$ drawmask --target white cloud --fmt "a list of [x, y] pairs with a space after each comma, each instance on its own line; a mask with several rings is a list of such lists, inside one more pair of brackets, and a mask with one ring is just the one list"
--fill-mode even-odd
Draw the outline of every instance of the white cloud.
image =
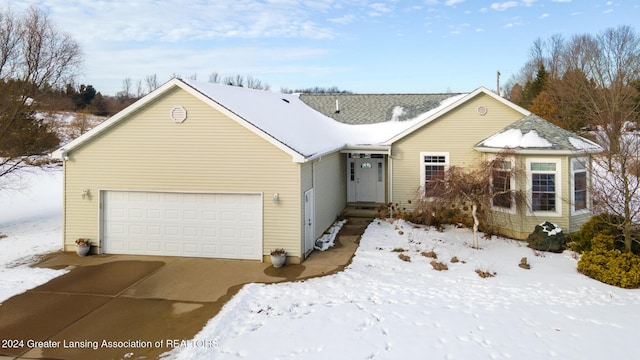
[[567, 3], [573, 1], [571, 0], [552, 0], [552, 2]]
[[457, 4], [462, 3], [465, 1], [463, 0], [446, 0], [444, 4], [444, 5], [449, 6], [453, 6]]
[[505, 27], [510, 28], [523, 25], [523, 22], [521, 17], [513, 17], [511, 22], [510, 22], [505, 25]]
[[99, 45], [88, 49], [94, 60], [86, 63], [86, 73], [92, 75], [90, 80], [80, 79], [82, 83], [99, 84], [98, 90], [105, 94], [114, 94], [121, 89], [122, 79], [129, 77], [135, 81], [155, 73], [161, 82], [167, 81], [174, 74], [185, 76], [196, 74], [200, 80], [206, 81], [210, 73], [215, 71], [224, 76], [238, 74], [245, 75], [250, 74], [269, 84], [269, 80], [261, 76], [267, 74], [319, 74], [341, 71], [331, 67], [322, 68], [308, 64], [331, 53], [330, 50], [310, 47], [275, 47], [249, 46], [213, 47], [189, 46], [185, 44], [176, 44], [171, 50], [161, 44], [152, 46], [102, 49]]
[[549, 15], [551, 14], [545, 13], [543, 14], [538, 18], [543, 19], [545, 19], [551, 16]]
[[301, 6], [300, 0], [270, 0], [266, 2], [255, 0], [238, 1], [232, 0], [219, 0], [215, 1], [195, 0], [186, 5], [180, 2], [145, 0], [133, 2], [111, 2], [87, 0], [48, 0], [44, 6], [35, 0], [28, 0], [18, 6], [25, 7], [34, 4], [44, 8], [61, 28], [68, 29], [77, 39], [91, 41], [98, 39], [102, 41], [178, 41], [185, 39], [244, 38], [248, 39], [270, 37], [323, 39], [336, 37], [336, 32], [327, 24], [320, 24], [324, 16], [319, 16], [338, 6], [331, 0], [317, 0]]
[[368, 15], [375, 16], [379, 16], [383, 14], [392, 12], [394, 10], [393, 9], [385, 4], [381, 3], [374, 3], [369, 6], [371, 10]]
[[535, 4], [537, 0], [523, 0], [523, 4], [527, 7], [533, 6]]
[[356, 16], [352, 14], [348, 14], [340, 17], [334, 18], [329, 19], [328, 21], [339, 24], [344, 25], [352, 23], [356, 20]]
[[508, 2], [497, 3], [493, 3], [491, 4], [491, 8], [498, 11], [503, 11], [508, 9], [514, 7], [518, 6], [518, 2], [514, 1], [506, 1]]

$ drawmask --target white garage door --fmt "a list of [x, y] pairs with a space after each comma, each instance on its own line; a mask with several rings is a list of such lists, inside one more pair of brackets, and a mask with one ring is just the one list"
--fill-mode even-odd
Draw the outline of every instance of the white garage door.
[[132, 254], [262, 260], [262, 198], [260, 194], [208, 194], [107, 191], [103, 195], [103, 209], [102, 222], [104, 252], [114, 254]]

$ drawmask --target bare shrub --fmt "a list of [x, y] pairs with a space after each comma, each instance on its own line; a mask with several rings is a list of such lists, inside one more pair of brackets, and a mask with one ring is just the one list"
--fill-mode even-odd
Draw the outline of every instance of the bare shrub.
[[438, 258], [436, 253], [432, 250], [430, 251], [425, 251], [421, 252], [421, 255], [425, 257], [436, 259]]
[[398, 256], [400, 259], [406, 262], [410, 262], [411, 260], [412, 259], [408, 256], [404, 254], [400, 253]]
[[489, 278], [493, 277], [498, 273], [494, 272], [491, 272], [479, 269], [476, 269], [475, 272], [482, 278]]
[[445, 264], [441, 262], [438, 262], [434, 260], [430, 262], [430, 263], [433, 268], [438, 271], [448, 270], [448, 266]]

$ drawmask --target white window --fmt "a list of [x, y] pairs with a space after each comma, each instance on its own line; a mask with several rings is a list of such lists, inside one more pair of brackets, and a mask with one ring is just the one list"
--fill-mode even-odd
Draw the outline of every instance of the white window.
[[572, 213], [576, 214], [589, 213], [589, 200], [588, 183], [589, 183], [587, 167], [588, 158], [573, 158], [571, 161], [571, 167], [572, 171], [571, 176], [571, 205]]
[[431, 196], [430, 193], [434, 191], [434, 186], [438, 180], [443, 180], [446, 171], [449, 165], [449, 153], [445, 153], [439, 152], [435, 153], [427, 152], [420, 152], [421, 186], [423, 189], [423, 195], [427, 197]]
[[562, 216], [561, 190], [561, 164], [559, 159], [527, 159], [528, 198], [533, 214], [540, 216]]
[[495, 160], [492, 162], [493, 168], [491, 174], [492, 207], [497, 210], [503, 211], [511, 213], [515, 213], [514, 193], [515, 187], [515, 179], [513, 171], [514, 165], [514, 158], [507, 158], [509, 159]]

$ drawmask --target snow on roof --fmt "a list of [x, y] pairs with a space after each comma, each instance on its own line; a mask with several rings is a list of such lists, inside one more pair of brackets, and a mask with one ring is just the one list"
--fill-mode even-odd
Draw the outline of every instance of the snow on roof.
[[601, 152], [602, 148], [594, 142], [576, 135], [533, 114], [530, 114], [506, 127], [495, 134], [483, 140], [476, 145], [476, 149], [482, 151], [495, 151], [505, 149], [513, 149], [519, 151], [542, 151], [546, 152], [553, 151], [562, 153]]
[[189, 80], [182, 80], [183, 82], [270, 136], [305, 157], [309, 157], [315, 154], [339, 148], [345, 145], [345, 141], [335, 134], [343, 134], [346, 130], [346, 125], [337, 122], [319, 113], [314, 111], [301, 101], [297, 95], [277, 93], [269, 91], [249, 89], [240, 87], [200, 82]]
[[538, 148], [543, 147], [551, 147], [552, 145], [550, 142], [540, 136], [536, 130], [531, 130], [525, 134], [519, 129], [510, 129], [503, 132], [493, 135], [481, 143], [482, 146], [501, 148], [527, 148], [534, 147]]
[[595, 149], [601, 148], [599, 145], [591, 141], [584, 138], [570, 137], [568, 139], [572, 146], [573, 146], [577, 149], [581, 150], [588, 151]]
[[[158, 89], [78, 138], [55, 151], [51, 156], [62, 159], [65, 154], [113, 126], [141, 107], [145, 106], [170, 88], [177, 86], [191, 92], [197, 97], [233, 117], [244, 126], [291, 155], [296, 162], [302, 162], [343, 148], [385, 150], [397, 139], [428, 123], [450, 109], [465, 101], [465, 97], [473, 97], [478, 92], [487, 90], [481, 88], [470, 94], [457, 94], [439, 98], [439, 105], [426, 107], [423, 112], [412, 112], [413, 118], [401, 120], [406, 112], [406, 107], [399, 105], [393, 108], [386, 121], [366, 124], [349, 124], [340, 122], [314, 109], [307, 104], [296, 94], [285, 94], [268, 91], [188, 80], [172, 79]], [[530, 115], [506, 128], [494, 136], [483, 141], [476, 148], [481, 151], [493, 148], [516, 147], [549, 148], [553, 150], [587, 151], [592, 152], [602, 150], [598, 145], [554, 126], [540, 118]], [[575, 138], [569, 145], [569, 137]]]
[[[355, 125], [342, 123], [320, 113], [301, 101], [298, 95], [277, 93], [218, 84], [204, 83], [191, 80], [181, 80], [186, 84], [293, 150], [307, 158], [338, 149], [348, 145], [375, 146], [416, 124], [460, 98], [460, 96], [454, 96], [442, 101], [439, 106], [419, 115], [413, 119], [402, 121], [394, 121], [394, 117], [389, 121], [372, 124], [361, 124]], [[396, 118], [403, 109], [399, 107], [396, 111]]]
[[398, 121], [406, 121], [437, 107], [446, 99], [458, 95], [453, 93], [439, 94], [395, 94], [391, 93], [381, 94], [359, 94], [337, 93], [325, 93], [319, 94], [301, 93], [299, 98], [313, 109], [339, 122], [350, 124], [368, 124], [386, 122], [394, 119]]

